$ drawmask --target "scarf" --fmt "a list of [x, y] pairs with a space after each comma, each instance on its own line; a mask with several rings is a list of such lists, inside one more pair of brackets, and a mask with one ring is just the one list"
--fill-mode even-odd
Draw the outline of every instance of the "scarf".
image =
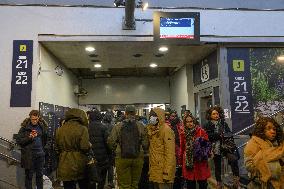
[[[213, 154], [216, 155], [221, 155], [221, 141], [219, 140], [217, 141], [216, 141], [212, 144], [213, 150]], [[222, 129], [221, 130], [221, 125], [220, 121], [215, 121], [211, 120], [211, 122], [214, 126], [214, 133], [220, 133]]]
[[185, 164], [187, 169], [193, 169], [193, 145], [195, 136], [196, 128], [197, 127], [191, 128], [189, 128], [185, 127], [185, 137], [186, 141], [185, 152]]
[[178, 126], [179, 122], [179, 119], [177, 118], [175, 118], [170, 121], [171, 127], [174, 132], [175, 136], [175, 144], [178, 146], [180, 146], [180, 141], [178, 129], [179, 125]]

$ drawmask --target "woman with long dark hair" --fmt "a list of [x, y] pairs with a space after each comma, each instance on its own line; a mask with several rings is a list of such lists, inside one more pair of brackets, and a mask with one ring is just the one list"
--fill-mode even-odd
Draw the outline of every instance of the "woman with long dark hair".
[[208, 134], [209, 140], [212, 144], [213, 158], [214, 162], [215, 174], [215, 178], [217, 182], [217, 188], [222, 188], [222, 182], [221, 177], [222, 173], [221, 166], [222, 160], [222, 156], [226, 156], [231, 167], [234, 177], [234, 187], [238, 187], [239, 181], [239, 170], [238, 163], [239, 155], [236, 148], [231, 131], [228, 125], [225, 121], [223, 109], [218, 106], [214, 106], [207, 110], [206, 117], [208, 121], [204, 126], [204, 128]]
[[200, 126], [196, 124], [195, 118], [191, 114], [187, 114], [189, 115], [184, 116], [183, 122], [184, 126], [184, 130], [180, 136], [181, 145], [182, 169], [182, 174], [185, 180], [187, 185], [187, 189], [196, 189], [196, 181], [198, 184], [200, 189], [206, 189], [208, 184], [207, 183], [207, 179], [211, 176], [209, 167], [208, 163], [208, 159], [211, 150], [210, 145], [207, 134]]

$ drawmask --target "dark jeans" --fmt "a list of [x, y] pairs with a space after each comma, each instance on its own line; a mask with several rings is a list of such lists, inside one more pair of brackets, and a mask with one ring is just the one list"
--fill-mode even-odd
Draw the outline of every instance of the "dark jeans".
[[87, 184], [88, 185], [86, 180], [84, 179], [80, 179], [82, 180], [74, 181], [63, 181], [64, 189], [76, 189], [76, 184], [78, 181], [79, 187], [81, 189], [86, 189], [88, 188]]
[[149, 189], [149, 178], [148, 174], [149, 170], [149, 158], [150, 157], [146, 156], [144, 157], [144, 161], [141, 175], [138, 187], [138, 189]]
[[37, 157], [33, 157], [32, 160], [32, 169], [25, 169], [25, 185], [26, 189], [32, 189], [32, 184], [33, 174], [36, 173], [36, 183], [37, 189], [43, 189], [43, 174], [44, 160], [44, 156], [39, 156]]
[[173, 187], [173, 189], [182, 189], [183, 187], [183, 180], [182, 173], [182, 169], [183, 168], [179, 167], [175, 169], [177, 170], [176, 171]]
[[196, 189], [196, 182], [198, 183], [199, 187], [199, 189], [207, 189], [207, 184], [208, 186], [207, 181], [208, 180], [202, 180], [194, 181], [196, 180], [190, 181], [192, 180], [188, 180], [186, 181], [187, 185], [187, 189]]
[[239, 178], [239, 171], [238, 160], [234, 160], [236, 161], [230, 161], [228, 162], [230, 166], [234, 176], [238, 176]]
[[98, 183], [97, 187], [96, 188], [96, 184], [94, 184], [88, 188], [93, 189], [97, 189], [95, 188], [99, 189], [103, 189], [106, 181], [106, 178], [108, 167], [104, 167], [106, 168], [99, 168], [99, 175], [101, 179]]
[[109, 185], [114, 185], [114, 170], [113, 165], [110, 165], [107, 170], [107, 174], [108, 182]]
[[222, 156], [220, 155], [216, 155], [214, 154], [213, 160], [214, 160], [215, 176], [215, 178], [217, 182], [221, 182], [221, 174], [222, 174], [221, 170]]

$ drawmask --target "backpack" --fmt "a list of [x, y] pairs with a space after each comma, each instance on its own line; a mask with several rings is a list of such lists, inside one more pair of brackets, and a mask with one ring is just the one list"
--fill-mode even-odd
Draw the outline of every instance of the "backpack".
[[121, 144], [120, 142], [121, 150], [121, 157], [124, 158], [136, 158], [139, 156], [140, 150], [140, 136], [137, 124], [135, 120], [133, 121], [126, 120], [122, 122], [121, 133]]

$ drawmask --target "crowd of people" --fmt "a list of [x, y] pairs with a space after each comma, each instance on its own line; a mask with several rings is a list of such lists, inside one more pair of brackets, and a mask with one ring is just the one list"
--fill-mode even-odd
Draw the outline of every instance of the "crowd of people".
[[[166, 111], [160, 108], [154, 108], [150, 111], [148, 120], [137, 116], [135, 107], [129, 105], [125, 108], [125, 113], [115, 120], [112, 112], [106, 112], [104, 115], [96, 109], [88, 112], [74, 108], [67, 111], [61, 126], [57, 129], [55, 139], [55, 150], [58, 155], [57, 179], [62, 181], [65, 189], [75, 189], [78, 183], [79, 189], [102, 189], [106, 187], [115, 188], [114, 180], [118, 181], [117, 186], [121, 189], [180, 189], [184, 188], [191, 189], [204, 189], [208, 188], [208, 180], [211, 176], [212, 171], [209, 165], [209, 160], [212, 159], [214, 163], [214, 176], [217, 182], [217, 189], [222, 188], [222, 159], [226, 157], [234, 176], [234, 188], [239, 188], [239, 169], [238, 162], [240, 155], [229, 127], [225, 120], [224, 113], [221, 107], [215, 106], [207, 110], [207, 124], [200, 125], [198, 121], [188, 110], [179, 118], [176, 111]], [[271, 118], [261, 117], [257, 121], [251, 137], [244, 151], [245, 165], [250, 175], [251, 181], [247, 187], [254, 189], [284, 189], [284, 148], [283, 129]], [[40, 116], [38, 110], [32, 110], [28, 118], [23, 121], [16, 139], [21, 149], [21, 164], [25, 170], [25, 185], [26, 189], [32, 189], [32, 179], [34, 172], [36, 176], [36, 183], [37, 189], [43, 189], [42, 177], [44, 172], [44, 163], [45, 151], [50, 147], [47, 141], [47, 124]], [[89, 174], [91, 169], [87, 169], [91, 165], [95, 165], [96, 174]], [[90, 175], [97, 177], [91, 182]]]

